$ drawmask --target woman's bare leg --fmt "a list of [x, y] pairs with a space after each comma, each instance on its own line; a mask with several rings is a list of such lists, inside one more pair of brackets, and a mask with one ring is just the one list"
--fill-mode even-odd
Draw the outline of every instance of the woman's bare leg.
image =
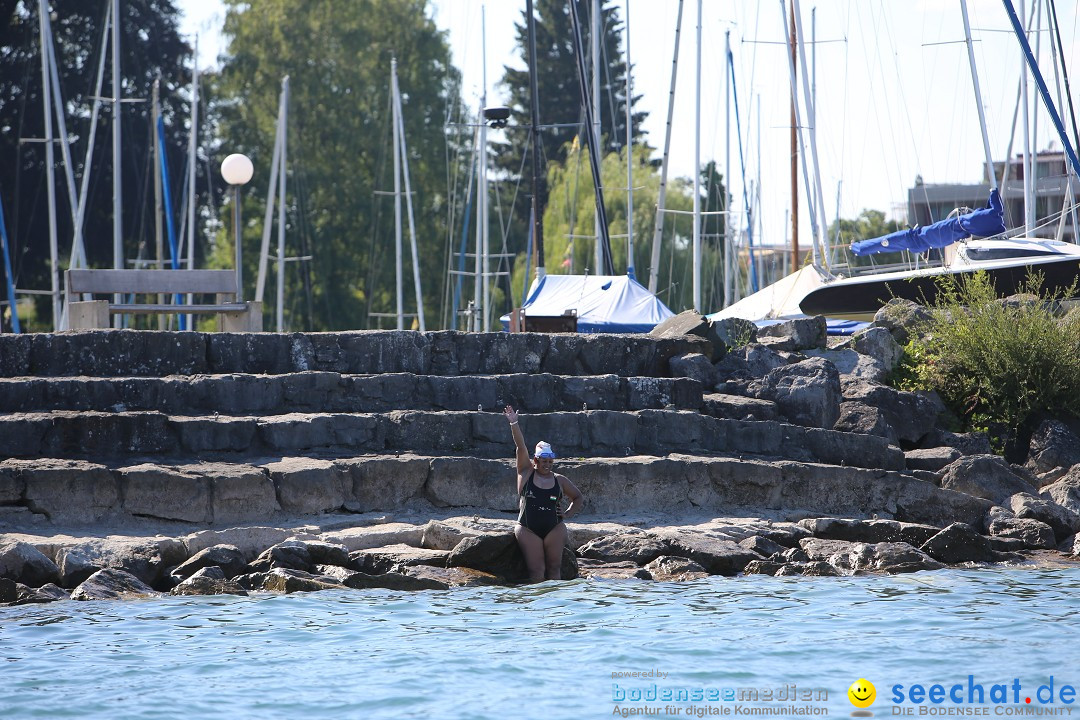
[[515, 535], [527, 566], [531, 582], [539, 582], [545, 580], [545, 543], [542, 539], [530, 530], [519, 524], [515, 526]]
[[567, 537], [567, 530], [565, 524], [561, 522], [543, 538], [543, 546], [546, 569], [546, 579], [560, 580], [563, 551]]

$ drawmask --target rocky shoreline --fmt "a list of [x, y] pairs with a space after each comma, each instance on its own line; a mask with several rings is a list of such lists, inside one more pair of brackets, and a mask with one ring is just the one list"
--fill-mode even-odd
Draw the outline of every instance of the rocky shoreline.
[[1075, 563], [1080, 550], [1080, 440], [1067, 423], [1049, 418], [1034, 432], [1025, 462], [1014, 465], [991, 453], [986, 437], [943, 430], [944, 407], [934, 395], [901, 392], [884, 384], [917, 309], [893, 303], [869, 330], [835, 345], [828, 342], [820, 317], [758, 330], [739, 321], [712, 323], [686, 312], [647, 336], [605, 337], [443, 333], [335, 333], [304, 335], [248, 335], [112, 331], [0, 337], [0, 604], [180, 595], [356, 589], [423, 590], [521, 582], [526, 574], [514, 539], [512, 446], [498, 407], [505, 401], [521, 407], [525, 437], [550, 439], [561, 452], [560, 469], [582, 489], [587, 503], [564, 552], [564, 579], [681, 581], [716, 575], [834, 576], [1009, 564]]

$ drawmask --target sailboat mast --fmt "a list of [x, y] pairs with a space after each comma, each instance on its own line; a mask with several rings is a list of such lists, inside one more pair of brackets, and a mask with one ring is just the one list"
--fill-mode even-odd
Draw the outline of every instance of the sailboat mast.
[[[728, 66], [725, 70], [725, 168], [723, 182], [721, 186], [723, 202], [722, 208], [724, 223], [724, 230], [722, 238], [724, 279], [724, 308], [733, 303], [734, 265], [732, 255], [734, 250], [731, 229], [733, 216], [730, 211], [731, 195], [729, 188], [731, 181], [731, 111], [732, 71], [730, 66], [732, 59], [730, 47], [730, 29], [725, 34], [725, 62]], [[707, 180], [711, 185], [712, 177]]]
[[632, 92], [630, 42], [630, 33], [629, 29], [630, 19], [630, 5], [629, 0], [625, 0], [625, 39], [626, 49], [625, 87], [626, 99], [625, 104], [626, 126], [627, 182], [627, 275], [631, 278], [635, 278], [634, 265], [633, 222], [633, 179]]
[[[120, 0], [112, 0], [112, 58], [111, 62], [113, 115], [112, 119], [113, 211], [113, 269], [123, 269], [124, 264], [122, 240], [123, 228], [122, 205], [121, 124], [120, 39], [121, 18], [120, 13]], [[118, 304], [121, 296], [115, 295], [113, 301]]]
[[979, 120], [982, 138], [988, 177], [992, 188], [997, 189], [997, 184], [989, 141], [984, 110], [982, 102], [979, 81], [973, 48], [967, 4], [967, 0], [960, 0], [960, 5], [964, 26], [965, 40]]
[[[487, 165], [487, 142], [486, 137], [487, 123], [481, 123], [479, 146], [480, 163], [478, 176], [477, 213], [478, 223], [477, 228], [479, 263], [476, 281], [479, 288], [482, 283], [482, 293], [478, 292], [476, 306], [482, 312], [483, 320], [482, 326], [484, 332], [489, 332], [491, 316], [490, 307], [490, 289], [489, 276], [490, 262]], [[486, 53], [486, 8], [482, 7], [482, 32], [481, 36], [482, 74], [482, 108], [487, 106]]]
[[51, 92], [51, 78], [49, 69], [48, 36], [48, 8], [45, 0], [39, 0], [39, 18], [41, 49], [42, 93], [45, 130], [45, 147], [47, 192], [49, 213], [50, 267], [50, 279], [52, 302], [53, 324], [54, 330], [59, 330], [61, 317], [58, 265], [58, 247], [56, 217], [56, 196], [54, 166], [54, 157]]
[[[601, 132], [600, 87], [600, 40], [602, 36], [602, 27], [601, 4], [600, 0], [592, 0], [592, 20], [591, 45], [592, 67], [592, 104], [593, 122], [590, 129], [593, 141], [592, 147], [599, 148], [599, 144]], [[601, 217], [601, 212], [597, 208], [594, 212], [594, 229], [595, 233], [594, 254], [594, 266], [599, 273], [604, 266], [603, 259]], [[680, 12], [682, 1], [680, 0]]]
[[284, 320], [285, 256], [285, 219], [288, 118], [289, 90], [289, 76], [285, 75], [282, 82], [281, 120], [279, 129], [281, 148], [278, 172], [280, 185], [279, 191], [278, 214], [278, 252], [276, 312], [277, 332], [284, 332]]
[[404, 330], [402, 259], [402, 217], [400, 181], [401, 171], [400, 143], [398, 117], [399, 110], [396, 65], [396, 58], [392, 58], [391, 62], [392, 82], [392, 130], [394, 177], [395, 247], [396, 312], [398, 330]]
[[[791, 218], [792, 252], [792, 271], [799, 269], [799, 231], [798, 186], [798, 128], [796, 115], [794, 90], [793, 89], [790, 110], [790, 155], [791, 159], [790, 172]], [[796, 28], [794, 10], [793, 6], [789, 9], [790, 63], [793, 69], [797, 62], [796, 37]]]
[[701, 97], [702, 11], [702, 0], [698, 0], [697, 7], [696, 42], [696, 63], [694, 153], [693, 208], [692, 274], [692, 294], [693, 310], [700, 312], [702, 307], [701, 286], [701, 269], [700, 265], [701, 245], [700, 161], [701, 109]]
[[666, 204], [666, 199], [668, 164], [673, 120], [673, 114], [678, 63], [683, 7], [683, 0], [679, 0], [677, 15], [674, 48], [663, 154], [658, 200], [658, 206], [654, 222], [653, 241], [650, 264], [649, 284], [648, 288], [651, 293], [655, 294], [657, 290], [660, 259], [664, 209]]
[[526, 6], [530, 84], [531, 146], [532, 172], [532, 212], [536, 276], [539, 280], [546, 275], [545, 266], [543, 236], [543, 221], [539, 203], [540, 174], [540, 155], [539, 148], [540, 140], [539, 123], [535, 20], [533, 0], [527, 0]]

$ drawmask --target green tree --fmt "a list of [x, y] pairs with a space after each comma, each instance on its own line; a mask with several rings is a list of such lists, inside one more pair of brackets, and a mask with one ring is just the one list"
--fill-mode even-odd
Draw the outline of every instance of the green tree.
[[[566, 148], [566, 161], [549, 163], [548, 180], [551, 191], [545, 217], [545, 236], [546, 272], [553, 274], [576, 274], [595, 273], [594, 211], [595, 205], [592, 177], [588, 167], [588, 153], [575, 141]], [[665, 216], [658, 281], [658, 297], [676, 312], [692, 307], [692, 253], [693, 219], [689, 213], [693, 206], [693, 183], [687, 178], [669, 179], [665, 208], [675, 211]], [[634, 146], [634, 266], [638, 280], [646, 285], [650, 269], [654, 224], [659, 194], [660, 172], [650, 161], [648, 148]], [[623, 274], [627, 268], [627, 198], [625, 193], [607, 193], [605, 199], [615, 271]], [[723, 296], [721, 255], [719, 242], [703, 242], [702, 257], [703, 301], [706, 308], [717, 307]], [[608, 187], [624, 186], [626, 177], [626, 149], [604, 155], [601, 166], [601, 182]], [[526, 283], [524, 255], [519, 255], [511, 284], [516, 304], [520, 304], [522, 290]], [[713, 170], [717, 184], [720, 179]]]
[[[446, 231], [447, 142], [443, 130], [449, 109], [457, 102], [460, 78], [452, 63], [445, 35], [434, 26], [427, 0], [256, 0], [227, 0], [225, 31], [229, 41], [218, 88], [223, 133], [231, 151], [242, 151], [252, 156], [257, 172], [247, 196], [246, 218], [262, 218], [261, 201], [268, 180], [281, 78], [289, 74], [291, 94], [289, 138], [290, 183], [299, 198], [289, 209], [289, 224], [309, 243], [313, 330], [364, 328], [376, 325], [368, 313], [395, 311], [395, 268], [393, 244], [393, 198], [378, 193], [393, 190], [390, 100], [390, 58], [396, 57], [410, 167], [426, 314], [433, 326], [445, 276], [442, 260]], [[254, 282], [262, 220], [245, 225], [246, 278]], [[406, 312], [412, 312], [411, 263], [406, 239]], [[299, 297], [303, 273], [290, 273], [286, 297]], [[227, 241], [221, 243], [223, 256], [232, 253]]]
[[[878, 210], [864, 209], [856, 219], [837, 219], [830, 226], [828, 235], [831, 243], [841, 248], [847, 248], [852, 243], [862, 240], [873, 239], [904, 229], [904, 224], [894, 220], [887, 220], [884, 212]], [[859, 257], [848, 253], [851, 264], [856, 265], [867, 265], [877, 262], [890, 262], [885, 259], [893, 255], [892, 253], [882, 254], [872, 257]]]
[[[166, 127], [166, 144], [174, 188], [180, 188], [184, 172], [192, 49], [178, 36], [178, 12], [172, 0], [125, 0], [121, 6], [120, 36], [123, 97], [147, 101], [120, 104], [122, 137], [124, 255], [128, 258], [153, 255], [152, 133], [150, 97], [154, 80], [160, 77], [162, 109]], [[45, 153], [43, 143], [22, 141], [44, 137], [40, 38], [37, 3], [29, 0], [0, 0], [0, 141], [0, 191], [12, 252], [13, 272], [18, 287], [48, 289], [49, 223], [46, 190]], [[89, 136], [90, 119], [107, 3], [62, 0], [51, 2], [53, 39], [77, 188], [83, 172], [91, 173], [84, 229], [87, 258], [91, 266], [112, 267], [112, 167], [111, 110], [103, 105], [96, 137], [92, 168], [83, 167]], [[56, 152], [57, 228], [62, 266], [66, 267], [74, 232], [59, 147]], [[49, 298], [38, 296], [36, 318], [50, 318]], [[205, 164], [199, 168], [196, 191], [200, 198], [207, 195]], [[103, 95], [110, 95], [111, 76], [107, 59]], [[51, 322], [43, 321], [30, 325], [35, 330], [51, 329]], [[174, 196], [174, 212], [179, 215], [179, 193]]]
[[[584, 123], [570, 6], [565, 0], [535, 0], [536, 22], [537, 78], [540, 125], [552, 126], [543, 129], [540, 140], [545, 161], [565, 162], [567, 148], [579, 131], [577, 124]], [[626, 67], [622, 47], [623, 27], [613, 2], [606, 0], [602, 4], [601, 80], [600, 121], [604, 153], [621, 148], [626, 140], [626, 100], [625, 85]], [[524, 9], [521, 22], [515, 26], [522, 68], [505, 66], [501, 86], [507, 92], [514, 125], [525, 128], [531, 124], [527, 25]], [[523, 130], [507, 131], [505, 142], [493, 142], [497, 164], [507, 176], [528, 185], [532, 176], [532, 164], [528, 133]], [[588, 54], [591, 45], [591, 19], [592, 3], [587, 0], [576, 0], [582, 25], [582, 43]], [[644, 144], [645, 135], [641, 127], [648, 113], [632, 112], [634, 144]], [[530, 205], [526, 200], [515, 209], [518, 226], [523, 230], [527, 227]], [[541, 172], [540, 203], [542, 213], [547, 203], [546, 173]], [[641, 97], [633, 96], [632, 107]]]

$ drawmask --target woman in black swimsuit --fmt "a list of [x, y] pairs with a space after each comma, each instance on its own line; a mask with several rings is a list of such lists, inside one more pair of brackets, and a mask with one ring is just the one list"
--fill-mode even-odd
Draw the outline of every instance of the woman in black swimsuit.
[[[562, 551], [566, 543], [567, 533], [564, 521], [579, 512], [582, 505], [582, 493], [564, 476], [552, 471], [555, 455], [549, 443], [543, 441], [539, 442], [531, 459], [518, 420], [518, 415], [511, 406], [506, 406], [505, 411], [516, 444], [517, 486], [521, 507], [515, 534], [529, 570], [530, 581], [561, 580]], [[565, 511], [560, 511], [560, 501], [564, 496], [570, 499], [570, 504]]]

